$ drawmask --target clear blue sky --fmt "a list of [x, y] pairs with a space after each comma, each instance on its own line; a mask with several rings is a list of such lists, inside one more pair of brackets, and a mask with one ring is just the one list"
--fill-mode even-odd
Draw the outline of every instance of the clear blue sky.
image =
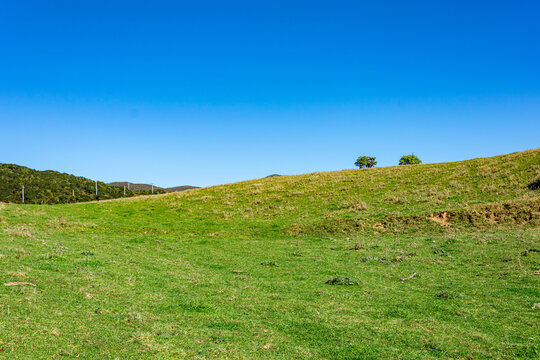
[[414, 153], [427, 162], [444, 162], [511, 152], [540, 147], [540, 1], [254, 1], [0, 1], [0, 162], [15, 163], [43, 170], [51, 169], [105, 181], [153, 182], [161, 187], [188, 184], [204, 186], [266, 176], [272, 173], [291, 174], [352, 168], [357, 155], [375, 155], [381, 166], [396, 164], [401, 155]]

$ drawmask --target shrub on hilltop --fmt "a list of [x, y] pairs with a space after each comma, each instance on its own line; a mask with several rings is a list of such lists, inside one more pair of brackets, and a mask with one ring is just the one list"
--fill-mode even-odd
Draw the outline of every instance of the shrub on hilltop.
[[359, 156], [354, 165], [360, 168], [371, 168], [375, 166], [377, 164], [376, 157], [365, 156]]
[[399, 162], [399, 165], [411, 165], [422, 164], [422, 161], [416, 156], [412, 154], [410, 155], [406, 155], [402, 156]]

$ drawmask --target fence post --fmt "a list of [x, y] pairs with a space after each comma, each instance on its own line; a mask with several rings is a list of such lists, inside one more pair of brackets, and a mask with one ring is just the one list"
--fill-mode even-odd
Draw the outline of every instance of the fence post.
[[22, 202], [23, 204], [25, 199], [24, 198], [24, 185], [22, 185]]

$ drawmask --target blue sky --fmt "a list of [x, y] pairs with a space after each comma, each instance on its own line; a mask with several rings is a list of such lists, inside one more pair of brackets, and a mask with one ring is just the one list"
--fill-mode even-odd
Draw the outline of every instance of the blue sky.
[[188, 184], [204, 186], [266, 176], [273, 173], [291, 174], [352, 168], [357, 155], [376, 155], [380, 166], [395, 165], [402, 154], [414, 153], [427, 162], [455, 161], [540, 147], [540, 3], [536, 1], [406, 1], [115, 1], [0, 1], [0, 162], [15, 163], [39, 169], [51, 169], [105, 181], [153, 182], [161, 187]]

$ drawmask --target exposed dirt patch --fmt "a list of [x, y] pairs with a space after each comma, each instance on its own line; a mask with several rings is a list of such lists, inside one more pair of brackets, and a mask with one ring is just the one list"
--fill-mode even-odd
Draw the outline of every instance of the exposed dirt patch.
[[377, 223], [373, 224], [372, 228], [375, 229], [379, 230], [384, 231], [385, 229], [384, 225], [381, 223], [375, 222]]
[[4, 286], [8, 286], [6, 287], [13, 286], [30, 286], [35, 287], [36, 285], [32, 283], [28, 282], [10, 282], [8, 283], [4, 283]]
[[449, 216], [447, 211], [437, 214], [432, 214], [430, 218], [433, 222], [434, 221], [440, 225], [443, 226], [447, 227], [451, 225], [451, 224], [448, 220]]

